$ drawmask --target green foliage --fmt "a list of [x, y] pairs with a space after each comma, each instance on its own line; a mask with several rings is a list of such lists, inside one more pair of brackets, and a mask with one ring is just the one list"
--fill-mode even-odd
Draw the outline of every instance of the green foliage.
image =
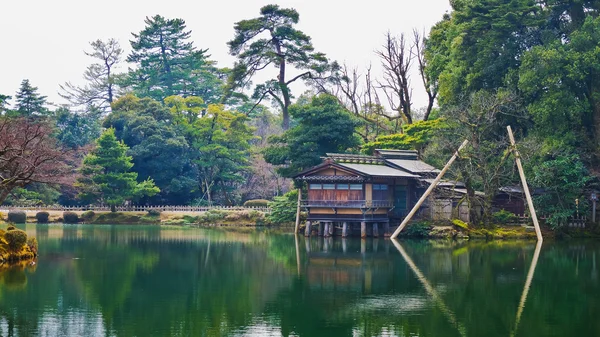
[[154, 184], [152, 180], [148, 179], [140, 183], [137, 183], [137, 173], [128, 171], [134, 166], [131, 162], [131, 157], [126, 155], [127, 147], [124, 143], [117, 140], [114, 129], [107, 129], [97, 141], [97, 147], [89, 154], [84, 158], [82, 171], [83, 177], [79, 179], [78, 186], [83, 188], [81, 195], [82, 199], [100, 201], [104, 202], [112, 207], [113, 211], [115, 206], [123, 204], [127, 200], [133, 199], [136, 200], [144, 196], [151, 196], [161, 191]]
[[27, 247], [28, 245], [31, 251], [34, 255], [37, 255], [38, 249], [38, 242], [36, 238], [34, 237], [32, 237], [27, 240]]
[[202, 97], [204, 101], [214, 103], [220, 98], [222, 82], [213, 61], [208, 60], [207, 49], [197, 50], [190, 38], [191, 31], [187, 30], [186, 22], [181, 19], [168, 19], [158, 15], [145, 18], [146, 27], [140, 32], [132, 34], [134, 38], [131, 42], [132, 51], [126, 61], [137, 65], [136, 69], [130, 71], [123, 84], [131, 88], [139, 96], [150, 97], [160, 102], [167, 97], [174, 95]]
[[95, 216], [96, 215], [94, 211], [89, 210], [84, 212], [83, 212], [81, 216], [81, 219], [88, 221], [93, 219]]
[[406, 124], [402, 125], [403, 133], [382, 136], [378, 137], [375, 141], [366, 143], [362, 147], [362, 151], [365, 153], [372, 154], [375, 149], [418, 150], [416, 151], [422, 152], [423, 148], [432, 140], [434, 136], [447, 126], [443, 119], [431, 119], [426, 121], [417, 121], [411, 124]]
[[514, 214], [511, 212], [505, 210], [501, 210], [492, 214], [492, 219], [494, 222], [494, 224], [506, 225], [507, 224], [514, 223], [514, 222], [518, 217]]
[[13, 225], [9, 225], [7, 228], [7, 231], [14, 230], [17, 228]]
[[410, 224], [402, 231], [402, 236], [417, 238], [424, 238], [428, 237], [433, 227], [431, 226], [426, 222], [418, 222]]
[[45, 211], [41, 211], [36, 213], [36, 218], [38, 223], [48, 223], [49, 217], [49, 213]]
[[48, 113], [48, 109], [44, 106], [46, 103], [46, 96], [43, 96], [38, 93], [38, 88], [31, 85], [28, 79], [24, 79], [21, 83], [20, 90], [15, 94], [16, 102], [16, 112], [18, 115], [27, 117], [45, 115]]
[[21, 250], [27, 242], [27, 235], [24, 231], [17, 229], [8, 230], [3, 236], [6, 240], [10, 251], [17, 252]]
[[587, 197], [585, 193], [586, 185], [592, 181], [588, 171], [578, 156], [573, 154], [557, 154], [555, 155], [550, 155], [532, 169], [533, 175], [530, 180], [532, 185], [542, 188], [543, 192], [534, 197], [537, 212], [540, 214], [546, 214], [550, 217], [546, 220], [551, 226], [555, 227], [566, 224], [568, 218], [577, 214], [576, 199], [579, 201], [579, 212], [584, 215], [588, 209]]
[[66, 224], [75, 224], [79, 222], [79, 216], [74, 212], [70, 212], [66, 211], [68, 212], [63, 212], [63, 222]]
[[275, 197], [273, 201], [268, 204], [271, 209], [271, 213], [267, 215], [268, 220], [275, 224], [280, 224], [287, 223], [295, 221], [296, 214], [297, 210], [298, 190], [292, 190], [284, 195]]
[[243, 205], [247, 207], [267, 207], [269, 202], [268, 200], [260, 199], [255, 199], [251, 200], [247, 200]]
[[274, 136], [269, 139], [270, 146], [264, 152], [265, 160], [269, 163], [279, 166], [277, 170], [282, 176], [291, 176], [303, 170], [321, 163], [321, 157], [328, 153], [334, 153], [350, 151], [354, 149], [360, 144], [360, 140], [354, 132], [355, 128], [359, 123], [350, 113], [341, 106], [335, 97], [324, 94], [312, 98], [309, 104], [295, 104], [290, 107], [290, 112], [297, 124], [280, 136]]
[[216, 224], [216, 223], [225, 219], [227, 215], [227, 212], [219, 210], [210, 210], [206, 212], [197, 217], [197, 221], [203, 224]]
[[65, 108], [59, 108], [54, 113], [54, 117], [56, 121], [56, 129], [55, 138], [60, 141], [60, 143], [69, 148], [79, 148], [92, 143], [95, 139], [99, 137], [101, 132], [101, 124], [97, 115], [92, 113], [74, 113]]
[[458, 219], [453, 219], [452, 222], [453, 225], [458, 227], [464, 230], [469, 230], [469, 225], [466, 223]]
[[8, 222], [20, 224], [26, 223], [26, 212], [24, 211], [20, 211], [10, 210], [7, 217]]

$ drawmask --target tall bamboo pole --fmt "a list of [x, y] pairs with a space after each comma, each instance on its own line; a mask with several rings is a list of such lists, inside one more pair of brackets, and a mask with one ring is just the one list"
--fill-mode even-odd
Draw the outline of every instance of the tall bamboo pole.
[[300, 188], [299, 187], [298, 192], [297, 209], [295, 227], [295, 232], [293, 233], [298, 233], [299, 229], [300, 217], [301, 205], [301, 201], [302, 189]]
[[516, 144], [512, 130], [510, 126], [507, 126], [507, 129], [510, 140], [512, 146], [512, 150], [515, 156], [515, 160], [517, 165], [523, 188], [526, 198], [535, 229], [538, 241], [542, 242], [543, 239], [535, 210], [530, 192], [527, 183], [523, 168], [521, 162], [520, 155], [516, 147]]
[[405, 227], [412, 218], [416, 212], [429, 195], [435, 188], [451, 165], [455, 161], [459, 153], [467, 144], [469, 140], [465, 140], [454, 154], [447, 163], [429, 187], [421, 197], [400, 225], [392, 235], [390, 239], [395, 239], [398, 235]]

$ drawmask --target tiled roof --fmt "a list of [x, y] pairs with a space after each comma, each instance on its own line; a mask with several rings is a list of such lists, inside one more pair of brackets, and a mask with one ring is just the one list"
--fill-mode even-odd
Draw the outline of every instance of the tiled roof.
[[369, 176], [384, 177], [390, 177], [413, 178], [419, 178], [419, 176], [415, 175], [409, 173], [389, 166], [381, 165], [360, 164], [348, 163], [336, 163], [339, 165], [361, 173]]
[[387, 159], [386, 161], [391, 164], [395, 166], [403, 169], [411, 173], [419, 174], [428, 173], [438, 173], [441, 171], [434, 167], [422, 161], [418, 160], [396, 159]]
[[330, 175], [312, 175], [310, 176], [306, 176], [298, 177], [297, 179], [305, 181], [330, 181], [353, 182], [362, 182], [364, 181], [364, 177], [358, 176], [348, 176], [338, 175], [334, 176]]

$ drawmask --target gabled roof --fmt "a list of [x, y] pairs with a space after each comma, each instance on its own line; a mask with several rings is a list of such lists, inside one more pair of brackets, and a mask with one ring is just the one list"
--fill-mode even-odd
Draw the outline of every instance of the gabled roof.
[[390, 177], [413, 178], [419, 178], [419, 176], [388, 166], [384, 165], [363, 164], [347, 163], [337, 163], [341, 166], [361, 173], [368, 176], [377, 177]]

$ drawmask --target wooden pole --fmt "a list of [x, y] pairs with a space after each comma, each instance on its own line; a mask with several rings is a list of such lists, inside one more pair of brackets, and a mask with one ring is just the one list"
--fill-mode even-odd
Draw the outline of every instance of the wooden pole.
[[301, 205], [301, 201], [302, 189], [300, 188], [299, 187], [298, 192], [297, 209], [295, 227], [295, 233], [298, 233], [299, 231], [300, 215]]
[[400, 225], [392, 235], [391, 238], [395, 239], [398, 235], [405, 227], [414, 215], [419, 208], [429, 195], [435, 188], [444, 175], [451, 165], [456, 159], [459, 153], [467, 144], [469, 140], [465, 140], [451, 158], [429, 187], [421, 197], [403, 221]]
[[535, 210], [530, 192], [527, 184], [526, 179], [520, 158], [520, 155], [516, 147], [516, 144], [512, 130], [510, 126], [507, 126], [507, 129], [510, 140], [512, 146], [512, 150], [515, 156], [515, 160], [517, 165], [523, 188], [534, 225], [538, 241], [542, 242], [543, 239], [540, 228]]

